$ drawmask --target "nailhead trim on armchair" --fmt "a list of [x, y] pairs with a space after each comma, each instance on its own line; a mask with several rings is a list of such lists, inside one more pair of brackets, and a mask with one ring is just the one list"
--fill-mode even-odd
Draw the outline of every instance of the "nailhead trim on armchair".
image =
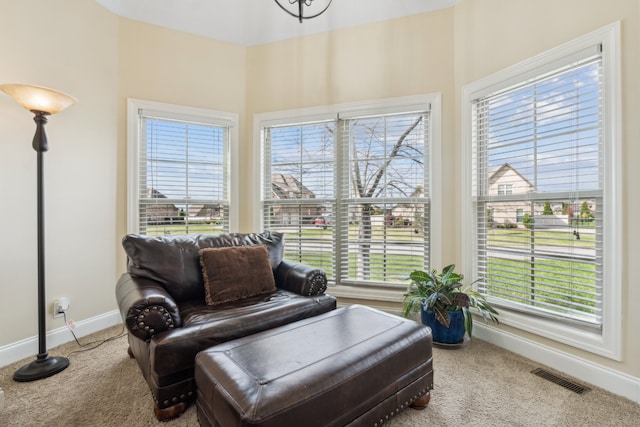
[[146, 308], [137, 315], [139, 329], [145, 330], [147, 332], [151, 335], [155, 334], [155, 329], [151, 326], [145, 324], [145, 320], [147, 316], [155, 311], [162, 315], [165, 321], [167, 329], [173, 329], [175, 326], [173, 320], [168, 312], [163, 306], [154, 305]]

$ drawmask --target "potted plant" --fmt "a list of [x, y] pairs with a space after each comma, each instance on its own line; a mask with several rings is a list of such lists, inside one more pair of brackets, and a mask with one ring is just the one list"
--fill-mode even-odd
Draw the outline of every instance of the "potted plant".
[[457, 344], [463, 342], [465, 332], [472, 338], [473, 324], [473, 318], [469, 309], [471, 307], [475, 308], [482, 316], [485, 321], [490, 320], [498, 325], [498, 312], [490, 305], [485, 296], [472, 289], [471, 285], [464, 288], [462, 284], [463, 276], [454, 271], [456, 265], [452, 264], [446, 267], [439, 273], [435, 268], [431, 271], [413, 271], [409, 277], [411, 281], [403, 301], [403, 315], [406, 317], [420, 310], [423, 323], [432, 328], [433, 342], [447, 344]]

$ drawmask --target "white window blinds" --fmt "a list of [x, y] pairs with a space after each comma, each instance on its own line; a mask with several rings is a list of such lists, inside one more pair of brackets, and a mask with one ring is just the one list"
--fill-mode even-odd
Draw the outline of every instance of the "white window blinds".
[[417, 113], [385, 115], [348, 118], [340, 121], [344, 162], [341, 166], [341, 200], [340, 211], [341, 237], [339, 270], [342, 283], [353, 282], [375, 284], [406, 284], [407, 275], [414, 270], [424, 270], [429, 264], [429, 205], [428, 158], [429, 115], [426, 111]]
[[268, 127], [263, 129], [264, 160], [263, 195], [263, 223], [265, 229], [284, 232], [286, 236], [286, 249], [285, 258], [291, 261], [304, 263], [324, 270], [329, 278], [333, 279], [335, 259], [335, 213], [336, 207], [335, 184], [335, 121], [319, 121], [305, 124]]
[[174, 115], [158, 113], [141, 109], [137, 111], [139, 119], [138, 164], [138, 232], [145, 234], [189, 234], [211, 232], [226, 232], [229, 228], [229, 154], [229, 126], [225, 124], [212, 124]]
[[599, 328], [602, 322], [603, 216], [604, 174], [603, 123], [604, 111], [602, 58], [600, 45], [578, 53], [564, 62], [516, 84], [474, 100], [472, 104], [473, 178], [472, 185], [476, 218], [475, 231], [477, 242], [475, 253], [477, 275], [481, 278], [480, 289], [504, 307], [584, 324]]
[[429, 111], [399, 114], [396, 107], [392, 113], [361, 116], [352, 112], [346, 117], [296, 123], [262, 126], [263, 160], [263, 223], [265, 229], [279, 230], [286, 234], [286, 259], [305, 263], [325, 270], [333, 284], [397, 285], [405, 287], [407, 275], [412, 271], [429, 265], [429, 200], [428, 159], [430, 119]]

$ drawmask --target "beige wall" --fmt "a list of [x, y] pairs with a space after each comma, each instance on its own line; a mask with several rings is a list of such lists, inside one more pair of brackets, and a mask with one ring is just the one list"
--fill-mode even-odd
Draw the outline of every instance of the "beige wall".
[[[71, 316], [78, 322], [115, 310], [114, 283], [125, 264], [119, 241], [126, 230], [126, 97], [130, 97], [240, 113], [240, 231], [250, 231], [256, 212], [253, 163], [253, 114], [265, 112], [437, 92], [442, 93], [442, 182], [442, 206], [454, 206], [442, 212], [441, 231], [449, 237], [436, 249], [444, 262], [461, 260], [460, 211], [460, 96], [461, 86], [617, 20], [622, 20], [623, 54], [623, 185], [626, 196], [623, 206], [624, 232], [623, 289], [623, 362], [614, 362], [513, 330], [508, 332], [639, 378], [640, 338], [632, 331], [640, 319], [634, 303], [640, 300], [640, 289], [632, 279], [640, 274], [638, 262], [640, 233], [633, 225], [639, 202], [632, 184], [640, 181], [636, 160], [640, 158], [638, 110], [639, 41], [638, 0], [539, 0], [462, 0], [453, 9], [249, 48], [206, 39], [116, 17], [93, 2], [82, 0], [0, 0], [0, 82], [30, 82], [63, 90], [79, 98], [80, 103], [50, 120], [48, 127], [51, 149], [47, 156], [47, 257], [48, 301], [63, 295], [72, 299]], [[34, 131], [31, 115], [0, 94], [0, 200], [4, 224], [0, 254], [0, 296], [7, 309], [0, 311], [1, 332], [0, 348], [36, 335], [35, 208], [35, 154], [29, 145]], [[48, 318], [48, 330], [62, 326], [62, 320]]]
[[[82, 0], [47, 1], [39, 0], [0, 0], [0, 83], [30, 83], [53, 88], [74, 95], [80, 102], [50, 119], [47, 128], [50, 149], [45, 155], [45, 226], [47, 299], [65, 296], [71, 299], [71, 316], [78, 321], [115, 309], [113, 286], [115, 278], [116, 228], [116, 183], [117, 101], [117, 18], [95, 3]], [[36, 154], [30, 145], [35, 129], [33, 115], [0, 92], [0, 208], [3, 215], [0, 250], [0, 298], [3, 307], [0, 311], [0, 347], [37, 335]], [[62, 327], [64, 320], [47, 315], [47, 329]]]

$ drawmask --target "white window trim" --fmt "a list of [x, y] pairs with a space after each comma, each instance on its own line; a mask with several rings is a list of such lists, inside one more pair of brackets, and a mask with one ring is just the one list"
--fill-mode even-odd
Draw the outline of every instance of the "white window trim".
[[127, 153], [128, 157], [127, 166], [127, 233], [136, 233], [139, 229], [138, 205], [139, 201], [139, 164], [138, 160], [140, 139], [138, 121], [138, 113], [139, 109], [155, 111], [164, 117], [182, 120], [192, 120], [197, 119], [204, 123], [218, 125], [229, 126], [229, 175], [229, 184], [230, 208], [229, 227], [230, 231], [238, 231], [238, 198], [239, 192], [238, 183], [239, 163], [238, 159], [239, 127], [239, 115], [235, 113], [224, 112], [213, 110], [162, 103], [132, 98], [127, 99]]
[[[325, 106], [255, 114], [253, 122], [253, 138], [254, 166], [253, 170], [262, 171], [261, 153], [263, 152], [261, 133], [262, 128], [275, 125], [296, 122], [308, 122], [332, 118], [336, 118], [339, 112], [341, 119], [354, 114], [383, 114], [393, 112], [402, 112], [423, 110], [425, 105], [430, 105], [431, 131], [430, 164], [428, 168], [431, 199], [430, 234], [431, 262], [435, 265], [440, 265], [442, 261], [441, 257], [442, 237], [441, 186], [433, 183], [441, 183], [442, 172], [441, 167], [441, 137], [442, 133], [441, 104], [441, 93], [428, 94]], [[352, 297], [357, 294], [359, 298], [366, 299], [397, 302], [404, 290], [377, 289], [374, 287], [358, 286], [355, 294], [353, 285], [332, 286], [331, 293], [337, 297]], [[262, 184], [261, 180], [264, 173], [254, 173], [252, 188], [253, 200], [260, 200]], [[262, 229], [262, 215], [255, 215], [253, 225], [254, 229]], [[259, 202], [257, 202], [255, 209], [259, 209]]]
[[621, 116], [621, 84], [620, 21], [600, 29], [463, 87], [462, 92], [462, 146], [463, 175], [462, 208], [463, 264], [466, 277], [475, 278], [475, 274], [472, 270], [473, 260], [473, 224], [475, 220], [472, 199], [472, 120], [472, 101], [484, 94], [490, 93], [507, 82], [521, 81], [534, 74], [539, 67], [558, 61], [569, 54], [599, 43], [603, 44], [603, 62], [605, 77], [605, 128], [604, 137], [605, 163], [604, 167], [605, 179], [604, 209], [607, 220], [604, 226], [604, 252], [603, 327], [601, 333], [591, 331], [541, 318], [503, 310], [500, 316], [501, 323], [615, 360], [621, 360], [622, 256], [621, 236], [622, 210], [616, 207], [622, 205]]

